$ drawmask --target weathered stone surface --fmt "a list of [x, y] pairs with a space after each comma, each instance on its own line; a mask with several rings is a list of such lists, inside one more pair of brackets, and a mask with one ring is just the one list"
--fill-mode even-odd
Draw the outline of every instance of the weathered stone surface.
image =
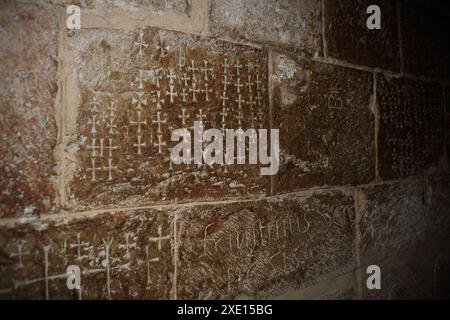
[[378, 145], [378, 161], [380, 178], [391, 179], [420, 174], [438, 165], [439, 161], [443, 155], [444, 147], [444, 106], [443, 87], [438, 83], [417, 81], [404, 78], [388, 78], [382, 75], [377, 76], [377, 100], [379, 116]]
[[377, 262], [381, 270], [381, 289], [377, 290], [371, 290], [367, 289], [366, 281], [368, 276], [366, 269], [360, 270], [363, 276], [361, 286], [363, 299], [374, 299], [391, 300], [396, 299], [405, 300], [428, 299], [436, 299], [444, 297], [436, 294], [437, 282], [437, 274], [435, 269], [439, 266], [436, 264], [437, 260], [433, 258], [431, 254], [416, 248], [407, 252], [398, 253], [392, 258]]
[[132, 30], [137, 27], [144, 27], [151, 26], [195, 34], [204, 34], [207, 32], [208, 18], [208, 0], [133, 0], [129, 1], [121, 0], [57, 0], [57, 4], [73, 4], [77, 5], [81, 8], [82, 18], [82, 28], [109, 28], [127, 30]]
[[56, 85], [57, 21], [53, 8], [45, 5], [21, 4], [14, 1], [3, 1], [0, 5], [0, 27], [2, 35], [0, 39], [0, 69], [2, 73], [0, 80], [0, 205], [0, 217], [36, 214], [50, 210], [54, 207], [55, 191], [55, 158], [53, 153], [56, 145], [57, 133], [53, 107], [57, 89]]
[[437, 226], [432, 226], [435, 228], [433, 232], [438, 241], [438, 245], [444, 244], [448, 244], [450, 240], [450, 176], [443, 174], [445, 175], [438, 175], [432, 176], [428, 179], [431, 190], [431, 200], [430, 209], [432, 217], [432, 221]]
[[268, 296], [269, 299], [298, 300], [352, 300], [356, 299], [357, 285], [355, 273], [353, 270], [342, 274], [338, 271], [327, 274], [324, 278], [320, 278], [315, 284], [298, 289], [294, 287], [291, 290], [288, 285], [283, 288], [284, 294], [277, 296]]
[[400, 3], [400, 26], [404, 72], [421, 76], [425, 76], [433, 78], [450, 79], [450, 65], [449, 61], [450, 53], [450, 43], [441, 39], [446, 39], [448, 35], [450, 16], [450, 6], [447, 1], [439, 1], [403, 0]]
[[446, 155], [447, 153], [448, 167], [449, 171], [450, 169], [450, 87], [447, 86], [445, 89], [445, 94], [446, 94], [445, 98], [446, 104], [446, 146], [447, 150]]
[[[74, 94], [67, 94], [67, 108], [72, 116], [68, 121], [67, 130], [71, 135], [67, 144], [69, 168], [66, 172], [69, 183], [70, 207], [85, 207], [127, 205], [139, 205], [144, 203], [191, 199], [224, 198], [260, 194], [264, 194], [269, 179], [261, 175], [257, 165], [237, 165], [224, 166], [170, 165], [170, 149], [180, 141], [170, 142], [173, 129], [186, 128], [191, 132], [193, 142], [193, 121], [202, 121], [205, 129], [269, 128], [269, 114], [267, 82], [267, 54], [262, 50], [210, 40], [203, 40], [189, 35], [163, 31], [149, 28], [139, 32], [110, 31], [84, 31], [70, 39], [69, 49], [75, 58], [71, 65], [79, 79], [71, 79]], [[81, 97], [81, 101], [73, 101], [72, 96]]]
[[107, 0], [89, 0], [87, 1], [72, 1], [72, 3], [75, 3], [84, 9], [96, 10], [100, 11], [110, 9], [121, 8], [129, 10], [136, 10], [144, 8], [148, 8], [152, 9], [156, 11], [162, 11], [170, 9], [176, 12], [183, 13], [187, 13], [189, 9], [189, 5], [187, 1], [181, 0], [131, 0], [127, 1]]
[[[172, 286], [173, 267], [172, 260], [173, 229], [172, 224], [172, 215], [168, 211], [150, 210], [114, 212], [85, 217], [66, 219], [55, 215], [53, 220], [30, 223], [10, 227], [3, 225], [0, 230], [1, 263], [0, 268], [0, 298], [41, 299], [169, 299]], [[69, 290], [66, 285], [67, 277], [66, 270], [69, 265], [78, 265], [81, 270], [82, 292]]]
[[[324, 22], [325, 28], [324, 32], [326, 44], [326, 48], [327, 56], [355, 64], [372, 67], [376, 67], [396, 71], [400, 71], [400, 56], [397, 19], [397, 0], [367, 0], [359, 1], [335, 0], [326, 0], [324, 3]], [[367, 20], [369, 16], [366, 11], [370, 5], [378, 5], [381, 10], [381, 29], [368, 30], [367, 26]]]
[[177, 210], [178, 267], [177, 286], [177, 298], [184, 299], [251, 297], [268, 297], [281, 296], [287, 288], [313, 285], [318, 278], [328, 273], [349, 268], [354, 264], [354, 202], [352, 196], [342, 193], [325, 192], [301, 196], [286, 196], [275, 199], [186, 208]]
[[[396, 183], [391, 185], [382, 185], [364, 188], [358, 193], [357, 199], [360, 212], [357, 216], [357, 225], [360, 231], [361, 271], [361, 286], [363, 298], [376, 299], [418, 299], [441, 298], [448, 294], [448, 286], [440, 280], [445, 280], [448, 270], [448, 245], [450, 238], [450, 214], [449, 207], [450, 191], [448, 179], [433, 177], [428, 180]], [[375, 264], [381, 268], [381, 290], [368, 290], [366, 286], [366, 267]]]
[[273, 104], [273, 128], [280, 129], [280, 171], [274, 178], [274, 188], [275, 192], [315, 186], [330, 185], [359, 184], [371, 181], [374, 176], [374, 117], [370, 109], [373, 83], [372, 74], [345, 68], [303, 60], [295, 61], [286, 56], [274, 54], [272, 61]]
[[389, 185], [381, 185], [364, 188], [359, 192], [358, 200], [360, 213], [358, 224], [361, 234], [361, 244], [362, 260], [368, 263], [387, 258], [398, 252], [416, 246], [427, 245], [448, 237], [448, 230], [449, 218], [448, 211], [439, 210], [443, 200], [441, 187], [432, 187], [423, 181], [397, 183]]
[[442, 299], [450, 299], [450, 255], [448, 251], [443, 251], [439, 252], [435, 259], [435, 266], [436, 270], [435, 281], [436, 286], [435, 289], [435, 297]]
[[312, 0], [299, 1], [295, 0], [233, 0], [229, 1], [213, 0], [210, 6], [210, 28], [213, 35], [228, 38], [247, 41], [289, 50], [308, 56], [322, 56], [321, 20], [321, 2]]

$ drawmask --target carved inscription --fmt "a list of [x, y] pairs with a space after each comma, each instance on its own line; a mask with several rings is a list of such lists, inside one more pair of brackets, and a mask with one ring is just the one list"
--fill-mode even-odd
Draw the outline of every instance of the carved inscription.
[[308, 281], [325, 271], [344, 266], [352, 255], [351, 243], [353, 236], [351, 227], [353, 223], [353, 206], [350, 198], [340, 194], [335, 196], [326, 195], [322, 198], [328, 204], [320, 204], [314, 196], [306, 198], [288, 198], [278, 202], [262, 201], [251, 204], [227, 205], [220, 207], [211, 207], [183, 213], [178, 226], [181, 248], [178, 282], [178, 296], [185, 298], [202, 298], [206, 299], [231, 298], [241, 295], [252, 296], [265, 289], [269, 289], [287, 280], [291, 283]]

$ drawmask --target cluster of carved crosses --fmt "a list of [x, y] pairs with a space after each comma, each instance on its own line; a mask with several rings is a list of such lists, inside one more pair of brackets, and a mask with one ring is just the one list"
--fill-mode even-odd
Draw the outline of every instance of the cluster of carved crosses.
[[[139, 259], [141, 250], [138, 244], [139, 237], [135, 233], [127, 232], [119, 237], [110, 237], [99, 239], [95, 241], [84, 240], [80, 232], [76, 233], [69, 238], [64, 239], [62, 243], [56, 243], [50, 240], [48, 243], [44, 243], [32, 248], [27, 240], [18, 240], [16, 244], [16, 251], [8, 255], [17, 262], [13, 268], [17, 271], [30, 267], [26, 264], [37, 260], [35, 256], [41, 256], [39, 250], [42, 254], [44, 270], [42, 277], [31, 279], [13, 279], [14, 285], [10, 288], [0, 288], [0, 291], [10, 292], [14, 290], [26, 287], [37, 282], [43, 282], [47, 299], [51, 298], [50, 282], [61, 279], [67, 279], [66, 267], [72, 264], [82, 267], [82, 276], [84, 280], [90, 275], [105, 274], [105, 286], [107, 299], [112, 297], [111, 277], [113, 272], [128, 272], [145, 270], [146, 278], [146, 290], [158, 288], [160, 280], [156, 278], [160, 276], [151, 273], [151, 265], [160, 262], [160, 254], [163, 248], [163, 243], [170, 240], [170, 235], [163, 234], [163, 227], [159, 225], [156, 234], [148, 237], [145, 247], [145, 260]], [[55, 261], [62, 258], [61, 273], [57, 274], [49, 274], [49, 266], [51, 261]], [[88, 291], [83, 285], [79, 291], [79, 298]], [[151, 253], [156, 252], [156, 256]]]
[[[130, 90], [126, 122], [121, 128], [126, 127], [128, 137], [135, 157], [160, 156], [169, 151], [170, 132], [175, 129], [184, 128], [192, 130], [194, 121], [202, 123], [212, 121], [223, 129], [237, 129], [262, 128], [264, 123], [264, 100], [263, 96], [266, 91], [262, 79], [264, 68], [255, 63], [258, 59], [254, 53], [247, 53], [250, 58], [247, 62], [241, 56], [224, 51], [218, 56], [196, 56], [197, 48], [173, 40], [169, 43], [165, 33], [161, 32], [153, 36], [153, 45], [142, 30], [134, 35], [131, 52], [136, 63], [135, 70], [120, 70], [124, 74], [131, 74], [129, 86]], [[120, 169], [114, 163], [113, 153], [122, 147], [114, 145], [118, 119], [117, 113], [124, 116], [124, 112], [118, 112], [114, 101], [103, 102], [102, 105], [109, 104], [105, 117], [99, 109], [97, 99], [94, 95], [91, 105], [89, 125], [91, 125], [89, 150], [91, 155], [87, 178], [94, 182], [99, 179], [99, 171], [104, 172], [103, 178], [113, 181], [115, 171]], [[108, 129], [102, 137], [98, 137], [97, 128], [99, 122], [106, 123]]]

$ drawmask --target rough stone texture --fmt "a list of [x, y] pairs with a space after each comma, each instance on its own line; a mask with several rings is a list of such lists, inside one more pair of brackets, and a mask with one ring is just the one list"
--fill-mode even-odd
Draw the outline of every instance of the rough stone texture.
[[0, 183], [0, 217], [29, 215], [48, 211], [53, 208], [55, 195], [55, 160], [53, 153], [56, 144], [57, 132], [53, 107], [57, 89], [56, 84], [57, 48], [56, 44], [57, 26], [55, 11], [50, 6], [29, 4], [20, 4], [13, 1], [3, 1], [0, 5], [0, 55], [2, 76], [0, 80]]
[[368, 290], [366, 284], [367, 275], [364, 268], [363, 272], [362, 295], [362, 299], [380, 299], [387, 300], [398, 299], [402, 300], [433, 299], [446, 297], [437, 295], [437, 273], [435, 269], [439, 261], [434, 259], [424, 251], [420, 251], [416, 248], [406, 253], [397, 254], [394, 258], [388, 259], [377, 263], [381, 270], [381, 290]]
[[[357, 221], [357, 225], [360, 230], [360, 243], [362, 270], [362, 280], [363, 298], [376, 299], [405, 299], [444, 298], [449, 292], [445, 280], [448, 276], [449, 271], [447, 245], [450, 238], [450, 213], [449, 208], [450, 190], [448, 180], [436, 176], [427, 181], [402, 182], [390, 185], [383, 185], [364, 188], [358, 196], [358, 202], [361, 214]], [[382, 290], [368, 290], [366, 286], [366, 267], [375, 264], [381, 268]]]
[[357, 284], [354, 270], [343, 274], [339, 272], [333, 272], [322, 278], [312, 285], [300, 289], [296, 288], [291, 289], [287, 285], [283, 294], [278, 296], [269, 296], [270, 299], [297, 300], [352, 300], [356, 299]]
[[378, 162], [380, 178], [391, 179], [420, 174], [438, 165], [439, 161], [443, 155], [444, 145], [444, 104], [443, 89], [441, 85], [437, 83], [411, 80], [404, 78], [389, 78], [379, 75], [377, 79], [377, 100], [379, 116], [378, 147]]
[[269, 200], [194, 207], [190, 209], [180, 209], [177, 213], [177, 232], [179, 258], [178, 267], [178, 282], [177, 297], [184, 299], [251, 297], [281, 296], [288, 285], [296, 287], [312, 285], [320, 276], [353, 266], [354, 260], [354, 202], [352, 196], [339, 192], [324, 192], [305, 196], [288, 196]]
[[272, 63], [273, 103], [273, 128], [280, 129], [280, 171], [274, 178], [274, 192], [314, 186], [351, 184], [359, 184], [371, 181], [374, 176], [374, 117], [370, 109], [373, 90], [373, 76], [368, 73], [330, 65], [303, 60], [295, 61], [286, 56], [273, 54]]
[[321, 20], [321, 2], [313, 0], [263, 0], [233, 0], [229, 1], [213, 0], [210, 6], [210, 28], [213, 35], [238, 40], [242, 40], [289, 50], [308, 56], [322, 56]]
[[[445, 1], [393, 0], [358, 1], [330, 0], [191, 0], [25, 0], [1, 1], [0, 8], [0, 137], [0, 299], [148, 299], [191, 298], [382, 299], [449, 298], [450, 183], [443, 150], [449, 147], [449, 47], [446, 34], [449, 8]], [[190, 129], [194, 120], [202, 120], [205, 128], [280, 128], [282, 168], [274, 178], [261, 177], [260, 167], [245, 165], [223, 166], [169, 165], [171, 130], [183, 127]], [[65, 5], [76, 4], [82, 7], [82, 31], [67, 31], [64, 24]], [[366, 290], [366, 267], [372, 263], [381, 266], [382, 291]], [[380, 4], [382, 12], [382, 31], [366, 30], [367, 5]], [[82, 292], [68, 290], [66, 285], [67, 265], [81, 266]], [[393, 72], [394, 78], [363, 71], [374, 67]]]
[[441, 189], [436, 190], [424, 181], [394, 183], [390, 185], [382, 185], [363, 188], [358, 198], [361, 213], [358, 225], [361, 233], [361, 244], [362, 260], [374, 263], [378, 260], [387, 258], [396, 252], [400, 252], [406, 248], [411, 248], [416, 245], [423, 245], [432, 243], [437, 240], [448, 239], [448, 228], [449, 218], [448, 211], [437, 210], [435, 207], [442, 205], [444, 197], [439, 194]]
[[[172, 216], [170, 212], [155, 210], [141, 210], [133, 212], [113, 212], [67, 220], [57, 217], [53, 221], [28, 223], [13, 227], [2, 226], [0, 233], [1, 262], [0, 269], [0, 297], [18, 299], [150, 299], [169, 299], [172, 286], [173, 267], [172, 262], [172, 249], [173, 237]], [[82, 289], [81, 294], [76, 290], [69, 290], [66, 285], [67, 277], [66, 269], [70, 265], [78, 265], [82, 271], [81, 278]]]
[[[400, 56], [397, 21], [397, 0], [366, 0], [358, 1], [336, 0], [325, 0], [324, 5], [324, 22], [325, 28], [324, 32], [326, 44], [326, 48], [327, 56], [355, 64], [360, 65], [385, 69], [395, 71], [400, 71]], [[367, 26], [367, 20], [369, 16], [366, 11], [370, 5], [378, 5], [381, 10], [381, 29], [368, 30]]]
[[172, 10], [179, 13], [188, 13], [189, 7], [188, 1], [182, 0], [133, 0], [129, 1], [121, 0], [93, 0], [81, 1], [71, 1], [71, 3], [79, 5], [81, 8], [86, 9], [96, 10], [100, 11], [110, 9], [121, 8], [133, 11], [138, 10], [144, 8], [150, 8], [156, 11]]
[[107, 31], [84, 31], [70, 39], [69, 49], [76, 58], [71, 64], [78, 76], [78, 84], [74, 80], [73, 89], [81, 99], [80, 103], [75, 102], [70, 94], [66, 96], [68, 108], [75, 115], [68, 120], [67, 128], [72, 128], [67, 157], [70, 161], [67, 177], [70, 189], [70, 207], [109, 207], [119, 205], [137, 205], [154, 201], [161, 202], [192, 199], [224, 198], [260, 194], [265, 194], [269, 179], [261, 175], [258, 165], [244, 165], [223, 166], [171, 165], [170, 160], [170, 149], [180, 141], [170, 142], [172, 129], [187, 128], [191, 133], [193, 143], [193, 122], [202, 120], [205, 129], [269, 128], [269, 113], [267, 83], [267, 54], [261, 50], [215, 41], [203, 41], [196, 37], [149, 28], [139, 32]]
[[402, 0], [400, 8], [400, 23], [403, 63], [403, 71], [407, 73], [434, 78], [438, 78], [447, 80], [450, 79], [450, 64], [448, 58], [450, 54], [450, 42], [441, 40], [448, 38], [450, 11], [450, 6], [448, 1], [444, 1]]
[[448, 163], [448, 169], [450, 169], [450, 87], [447, 86], [445, 89], [445, 94], [446, 94], [445, 98], [446, 104], [446, 147], [447, 153], [446, 151]]
[[82, 17], [81, 22], [83, 29], [90, 28], [108, 28], [126, 30], [133, 30], [137, 27], [143, 27], [152, 26], [193, 34], [206, 34], [208, 22], [208, 0], [133, 0], [131, 1], [121, 0], [53, 0], [60, 5], [75, 4], [81, 8]]

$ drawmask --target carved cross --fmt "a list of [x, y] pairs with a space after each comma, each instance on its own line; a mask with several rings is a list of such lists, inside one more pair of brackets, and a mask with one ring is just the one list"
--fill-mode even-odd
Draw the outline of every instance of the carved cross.
[[143, 55], [143, 48], [147, 48], [149, 46], [143, 40], [144, 33], [142, 32], [140, 32], [139, 35], [139, 41], [135, 41], [134, 44], [135, 46], [139, 46], [139, 55]]
[[184, 47], [180, 46], [178, 52], [179, 53], [178, 58], [178, 64], [179, 70], [182, 70], [186, 63], [186, 52]]
[[115, 150], [119, 149], [119, 147], [117, 146], [113, 146], [112, 140], [114, 139], [110, 138], [109, 139], [109, 145], [104, 147], [104, 148], [109, 150], [109, 157], [112, 157], [112, 151]]
[[212, 93], [212, 89], [208, 89], [208, 83], [203, 84], [205, 85], [205, 89], [201, 91], [204, 93], [205, 93], [205, 101], [209, 101], [209, 93]]
[[158, 143], [154, 143], [154, 146], [157, 147], [158, 147], [158, 153], [161, 154], [162, 154], [162, 147], [167, 145], [166, 144], [166, 143], [162, 141], [162, 135], [157, 135], [158, 139]]
[[141, 111], [137, 111], [137, 121], [134, 121], [130, 119], [130, 125], [137, 126], [137, 134], [140, 134], [141, 132], [141, 125], [147, 125], [147, 121], [145, 120], [142, 121], [141, 119], [142, 115]]
[[188, 86], [188, 82], [190, 78], [188, 77], [186, 73], [183, 73], [181, 79], [184, 85], [184, 86]]
[[242, 108], [242, 104], [245, 103], [245, 100], [243, 100], [241, 95], [238, 95], [238, 99], [234, 100], [238, 103], [238, 107], [240, 111]]
[[208, 72], [214, 73], [213, 72], [213, 68], [208, 68], [208, 61], [204, 61], [204, 68], [201, 69], [202, 72], [204, 72], [204, 77], [205, 81], [208, 81], [209, 80], [208, 76]]
[[239, 108], [238, 113], [236, 117], [238, 121], [238, 127], [241, 128], [243, 116], [242, 115], [242, 110], [240, 109]]
[[145, 106], [147, 102], [147, 101], [146, 97], [145, 100], [143, 97], [144, 93], [142, 92], [137, 92], [135, 96], [132, 96], [132, 104], [135, 105], [137, 110], [143, 110], [142, 106]]
[[158, 251], [161, 251], [162, 247], [162, 241], [168, 240], [170, 239], [170, 235], [167, 235], [163, 236], [162, 233], [162, 227], [160, 224], [158, 227], [158, 236], [156, 237], [149, 237], [149, 241], [152, 242], [156, 242], [159, 244], [157, 245]]
[[172, 84], [174, 83], [174, 81], [177, 77], [175, 72], [173, 68], [170, 68], [169, 70], [169, 74], [167, 76], [168, 80], [169, 78], [169, 83]]
[[157, 103], [157, 107], [155, 108], [158, 110], [162, 110], [161, 105], [164, 104], [165, 100], [164, 97], [161, 97], [161, 92], [162, 91], [158, 90], [156, 92], [156, 98], [152, 100], [154, 101], [152, 102], [156, 102]]
[[81, 251], [82, 247], [85, 247], [89, 245], [89, 244], [90, 243], [81, 241], [81, 235], [79, 231], [77, 234], [77, 242], [73, 244], [69, 244], [69, 248], [76, 248], [77, 250], [77, 256], [76, 260], [78, 261], [80, 261], [82, 260]]
[[226, 111], [227, 109], [224, 107], [220, 113], [221, 117], [221, 122], [224, 127], [226, 119], [226, 118], [228, 114]]
[[117, 107], [114, 101], [111, 101], [109, 107], [108, 105], [107, 112], [108, 110], [110, 114], [109, 116], [110, 118], [114, 118], [115, 116], [115, 112], [117, 111]]
[[229, 66], [227, 59], [224, 59], [224, 63], [222, 65], [223, 69], [223, 73], [226, 74], [227, 74], [227, 73]]
[[163, 79], [164, 71], [163, 69], [157, 69], [156, 68], [155, 73], [156, 86], [159, 90], [160, 86], [160, 80], [162, 80]]
[[262, 128], [263, 122], [263, 113], [261, 108], [259, 108], [258, 113], [258, 118], [260, 122], [260, 128]]
[[256, 89], [259, 90], [261, 89], [260, 84], [261, 86], [261, 80], [260, 82], [259, 74], [257, 74], [256, 77], [256, 83], [255, 81], [256, 85]]
[[261, 97], [261, 93], [259, 90], [257, 93], [257, 97], [256, 99], [259, 107], [260, 105], [261, 107], [262, 95]]
[[117, 128], [114, 118], [111, 118], [108, 120], [107, 127], [109, 129], [108, 134], [110, 135], [114, 135], [114, 128]]
[[185, 88], [182, 88], [182, 94], [181, 92], [182, 100], [183, 102], [187, 102], [187, 93]]
[[169, 85], [169, 91], [166, 90], [166, 95], [170, 96], [170, 103], [173, 103], [174, 102], [174, 98], [172, 97], [177, 96], [178, 96], [177, 92], [174, 92], [174, 85]]
[[151, 286], [153, 283], [151, 279], [150, 267], [150, 263], [153, 262], [159, 262], [159, 257], [157, 257], [150, 259], [149, 256], [149, 247], [148, 244], [145, 248], [146, 252], [146, 256], [147, 262], [146, 260], [147, 268], [147, 285], [146, 289], [148, 290], [151, 289]]
[[250, 94], [252, 91], [253, 82], [251, 80], [251, 75], [248, 75], [248, 80], [246, 84], [247, 84], [248, 90]]
[[199, 70], [196, 66], [195, 68], [195, 61], [193, 60], [191, 60], [191, 66], [187, 69], [193, 73], [197, 72]]
[[254, 113], [253, 111], [251, 114], [251, 128], [254, 128], [255, 127], [255, 123], [258, 119]]
[[224, 81], [223, 79], [222, 83], [224, 87], [224, 92], [226, 92], [227, 88], [227, 86], [231, 84], [228, 80], [228, 76], [226, 75], [222, 76], [224, 77]]
[[97, 106], [98, 108], [99, 104], [97, 101], [97, 98], [94, 96], [90, 105], [91, 105], [91, 107], [90, 112], [93, 113], [97, 113], [99, 112]]
[[192, 86], [193, 87], [189, 89], [189, 92], [192, 92], [193, 97], [192, 98], [193, 101], [196, 102], [197, 102], [196, 95], [196, 93], [198, 93], [201, 91], [198, 89], [196, 89], [196, 85], [193, 81]]
[[253, 62], [250, 62], [246, 64], [247, 70], [248, 68], [248, 73], [252, 73], [250, 72], [255, 68], [255, 64], [254, 66]]
[[224, 91], [220, 98], [222, 99], [222, 106], [225, 107], [226, 103], [227, 99], [228, 100], [230, 99], [226, 96], [226, 92]]
[[17, 242], [17, 253], [14, 253], [10, 254], [10, 257], [14, 257], [16, 256], [18, 257], [18, 261], [16, 267], [16, 269], [20, 269], [24, 268], [23, 259], [22, 261], [23, 256], [31, 254], [30, 253], [29, 251], [25, 252], [23, 249], [26, 243], [26, 241], [25, 240], [21, 240]]
[[238, 78], [237, 81], [238, 82], [233, 85], [236, 87], [238, 95], [239, 93], [240, 95], [240, 87], [241, 89], [244, 85], [240, 83], [240, 78]]
[[160, 57], [164, 57], [168, 54], [169, 46], [165, 45], [164, 41], [164, 37], [162, 33], [160, 33], [159, 36], [159, 43], [156, 43], [156, 49], [159, 50], [160, 54]]
[[96, 157], [97, 155], [97, 151], [95, 150], [100, 150], [100, 157], [103, 157], [103, 150], [104, 148], [103, 143], [104, 139], [99, 139], [100, 143], [100, 144], [98, 147], [96, 144], [96, 138], [92, 138], [92, 145], [87, 147], [87, 148], [92, 150], [92, 157]]
[[112, 160], [114, 159], [110, 158], [108, 160], [108, 166], [103, 168], [104, 171], [108, 171], [108, 179], [109, 181], [113, 180], [112, 176], [112, 172], [113, 170], [117, 170], [118, 169], [117, 166], [112, 166]]
[[186, 126], [186, 120], [190, 117], [189, 114], [186, 113], [186, 108], [183, 108], [181, 109], [182, 113], [181, 115], [178, 115], [178, 119], [179, 117], [182, 121], [182, 125], [185, 126]]
[[95, 136], [97, 132], [96, 127], [97, 126], [99, 125], [99, 121], [97, 119], [97, 115], [95, 114], [94, 113], [91, 117], [91, 119], [89, 119], [88, 124], [90, 124], [92, 125], [90, 133]]
[[161, 125], [167, 123], [167, 119], [163, 120], [161, 120], [161, 112], [157, 112], [157, 120], [153, 120], [152, 123], [156, 123], [158, 127], [157, 133], [158, 132], [160, 134], [162, 133], [161, 129]]
[[92, 172], [92, 176], [91, 181], [93, 182], [97, 181], [96, 178], [96, 172], [97, 170], [101, 170], [103, 168], [96, 167], [95, 164], [96, 159], [94, 158], [92, 158], [91, 161], [91, 167], [86, 169], [88, 170], [86, 171], [90, 171]]
[[143, 84], [144, 80], [145, 82], [144, 75], [144, 70], [140, 69], [139, 71], [138, 69], [138, 76], [136, 77], [136, 81], [137, 81], [139, 85], [138, 84], [138, 89], [144, 89]]
[[254, 98], [251, 94], [247, 103], [250, 107], [251, 110], [253, 110], [253, 108], [256, 104], [256, 100], [254, 100]]
[[142, 136], [140, 135], [137, 136], [138, 142], [134, 144], [133, 145], [133, 146], [138, 148], [138, 155], [139, 155], [143, 154], [141, 152], [141, 148], [146, 146], [146, 145], [145, 141], [144, 143], [141, 142]]
[[240, 70], [242, 67], [243, 66], [239, 63], [239, 59], [238, 61], [237, 59], [235, 67], [236, 69], [236, 73], [238, 77], [240, 74]]
[[202, 108], [200, 108], [198, 113], [196, 117], [197, 119], [198, 120], [203, 123], [203, 119], [207, 117], [206, 116], [204, 113], [203, 115]]

